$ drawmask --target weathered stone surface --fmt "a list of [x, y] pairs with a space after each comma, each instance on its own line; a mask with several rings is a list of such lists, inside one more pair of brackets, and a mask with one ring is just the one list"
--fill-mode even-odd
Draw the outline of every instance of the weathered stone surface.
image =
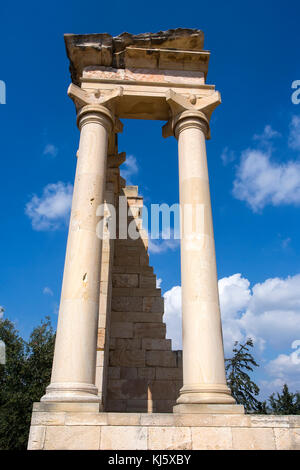
[[170, 449], [177, 450], [188, 450], [192, 449], [191, 428], [186, 428], [164, 427], [158, 426], [156, 427], [150, 427], [148, 432], [149, 436], [149, 450], [157, 450], [162, 449], [166, 450]]
[[291, 429], [291, 448], [294, 450], [300, 450], [300, 428], [296, 428], [298, 429]]
[[162, 400], [160, 399], [167, 400], [175, 399], [178, 397], [181, 384], [175, 381], [154, 380], [150, 385], [153, 400]]
[[192, 427], [192, 446], [193, 450], [230, 450], [233, 448], [232, 439], [232, 435], [231, 428], [227, 428], [225, 427], [221, 428], [209, 427]]
[[164, 350], [168, 351], [171, 350], [171, 340], [167, 339], [144, 338], [143, 338], [142, 341], [142, 349], [149, 350], [158, 350], [162, 351]]
[[105, 328], [98, 328], [97, 348], [102, 349], [104, 349], [105, 341]]
[[164, 339], [165, 337], [166, 331], [166, 327], [164, 323], [136, 323], [134, 326], [134, 335], [135, 337], [146, 338], [153, 338]]
[[46, 428], [45, 426], [41, 426], [31, 425], [30, 429], [28, 445], [28, 450], [43, 450], [44, 446], [45, 436], [46, 432]]
[[[146, 351], [146, 365], [150, 366], [154, 366], [170, 368], [176, 368], [176, 357], [173, 351]], [[159, 370], [158, 374], [162, 375], [160, 370]], [[159, 378], [163, 378], [161, 377], [156, 377]], [[162, 377], [165, 378], [167, 377]]]
[[65, 419], [66, 413], [64, 412], [33, 412], [32, 416], [31, 425], [34, 426], [41, 426], [58, 425], [62, 425], [65, 423]]
[[[155, 411], [158, 413], [172, 413], [174, 405], [176, 404], [176, 399], [177, 397], [172, 398], [174, 399], [155, 399]], [[179, 393], [180, 386], [178, 389], [178, 395]]]
[[111, 412], [115, 412], [119, 413], [124, 412], [126, 411], [127, 401], [126, 399], [114, 399], [108, 398], [107, 400], [106, 407], [107, 411]]
[[108, 423], [108, 417], [107, 413], [67, 413], [66, 416], [65, 422], [66, 426], [94, 426], [107, 425]]
[[147, 428], [139, 426], [124, 427], [120, 426], [107, 426], [101, 428], [101, 437], [100, 450], [147, 450]]
[[110, 378], [119, 379], [120, 377], [120, 368], [119, 366], [115, 367], [114, 366], [110, 366], [109, 368], [108, 366], [108, 377]]
[[176, 380], [182, 380], [182, 369], [180, 369], [176, 367], [156, 367], [156, 378], [160, 380], [162, 379], [166, 380], [170, 379], [171, 380], [175, 379]]
[[83, 413], [90, 412], [99, 412], [99, 403], [89, 403], [67, 402], [63, 403], [55, 402], [34, 402], [33, 405], [33, 412], [51, 412], [49, 413], [58, 412], [85, 412]]
[[161, 289], [153, 288], [143, 288], [126, 287], [122, 288], [114, 288], [112, 293], [114, 297], [123, 297], [127, 296], [132, 297], [160, 297], [161, 299]]
[[145, 275], [141, 274], [140, 277], [140, 287], [143, 288], [155, 288], [156, 286], [156, 276], [152, 275]]
[[135, 367], [121, 367], [120, 376], [121, 379], [134, 379], [138, 377], [137, 368]]
[[145, 351], [141, 350], [113, 350], [115, 351], [110, 351], [109, 355], [110, 359], [109, 364], [112, 366], [135, 367], [145, 367]]
[[108, 424], [114, 426], [137, 426], [141, 424], [141, 414], [137, 413], [129, 413], [123, 412], [125, 413], [107, 413], [108, 419]]
[[240, 450], [275, 450], [275, 439], [274, 432], [272, 428], [232, 428], [233, 449]]
[[157, 323], [162, 322], [162, 314], [160, 313], [154, 313], [132, 312], [134, 313], [128, 312], [112, 312], [112, 321], [115, 322], [121, 323], [122, 322], [130, 322], [137, 323], [135, 322], [150, 323]]
[[108, 384], [108, 396], [112, 399], [131, 399], [134, 397], [137, 399], [147, 399], [148, 395], [148, 388], [147, 379], [138, 378], [137, 379], [127, 380], [119, 380], [111, 379]]
[[[124, 33], [115, 37], [108, 34], [90, 34], [82, 35], [66, 34], [65, 39], [67, 54], [69, 58], [71, 66], [72, 81], [80, 85], [80, 77], [84, 68], [88, 66], [97, 66], [102, 65], [106, 67], [128, 68], [132, 69], [131, 57], [130, 52], [138, 49], [140, 52], [138, 65], [135, 57], [135, 67], [145, 67], [149, 68], [152, 57], [153, 63], [151, 68], [155, 69], [159, 63], [161, 68], [168, 68], [164, 64], [164, 58], [167, 53], [158, 60], [157, 53], [150, 54], [147, 50], [169, 51], [172, 53], [170, 63], [174, 60], [174, 49], [181, 51], [198, 51], [201, 57], [204, 41], [204, 35], [202, 31], [194, 29], [188, 29], [178, 28], [173, 30], [135, 35]], [[143, 50], [147, 54], [148, 60], [143, 63]], [[123, 56], [127, 48], [128, 54]], [[184, 53], [182, 53], [183, 57], [187, 63]], [[206, 69], [207, 71], [208, 59], [207, 61]]]
[[140, 367], [136, 370], [138, 370], [138, 376], [142, 378], [152, 379], [152, 381], [155, 377], [155, 368], [153, 367]]
[[281, 427], [274, 429], [275, 444], [276, 450], [284, 450], [291, 449], [291, 441], [292, 443], [291, 436], [291, 430], [287, 428]]
[[[141, 297], [119, 296], [121, 297], [112, 297], [111, 309], [114, 311], [119, 312], [141, 312], [146, 311], [148, 310], [143, 310], [143, 300], [145, 300]], [[155, 296], [154, 299], [156, 299]]]
[[136, 350], [141, 349], [141, 338], [135, 338], [131, 339], [123, 338], [114, 338], [115, 341], [113, 345], [110, 341], [110, 349], [114, 349], [131, 350]]
[[143, 300], [143, 306], [142, 311], [146, 312], [159, 313], [163, 313], [164, 311], [164, 299], [160, 297], [144, 297]]
[[139, 278], [138, 274], [113, 274], [112, 279], [112, 284], [114, 288], [134, 287], [138, 287], [139, 283]]
[[46, 429], [46, 434], [44, 448], [46, 450], [98, 450], [100, 445], [100, 426], [48, 426]]
[[[110, 400], [108, 406], [112, 408], [123, 409], [122, 413], [76, 412], [57, 412], [47, 417], [47, 412], [34, 412], [41, 415], [35, 423], [45, 423], [45, 425], [38, 424], [31, 427], [28, 448], [34, 450], [48, 449], [67, 450], [78, 450], [98, 449], [100, 444], [100, 449], [116, 450], [141, 448], [146, 449], [179, 450], [183, 449], [204, 450], [270, 450], [300, 450], [300, 429], [292, 426], [286, 427], [287, 418], [292, 421], [294, 417], [280, 416], [268, 416], [270, 424], [273, 418], [274, 426], [256, 426], [250, 415], [194, 414], [176, 415], [172, 413], [148, 413], [149, 401], [145, 398], [133, 399], [120, 399]], [[155, 400], [151, 405], [153, 409], [162, 408], [166, 409], [175, 401], [169, 400]], [[65, 415], [65, 421], [57, 420], [57, 414]], [[131, 412], [138, 408], [142, 409], [143, 413]], [[265, 416], [254, 416], [262, 421]], [[299, 420], [296, 416], [293, 425]]]
[[114, 338], [132, 338], [134, 334], [134, 325], [133, 323], [123, 322], [112, 322], [110, 332], [111, 337]]
[[150, 409], [152, 412], [153, 408], [153, 405], [151, 400], [147, 399], [128, 399], [127, 402], [126, 411], [129, 412], [134, 412], [134, 413], [138, 412], [143, 413], [147, 413]]
[[153, 274], [153, 267], [151, 266], [133, 266], [131, 265], [123, 266], [115, 264], [114, 264], [112, 268], [112, 272], [115, 273], [130, 273], [149, 274]]
[[177, 414], [193, 414], [193, 413], [197, 415], [202, 414], [224, 414], [228, 415], [232, 414], [243, 415], [244, 411], [244, 407], [242, 405], [232, 404], [233, 405], [227, 404], [214, 404], [196, 403], [198, 404], [190, 403], [184, 404], [178, 404], [173, 408], [173, 412]]

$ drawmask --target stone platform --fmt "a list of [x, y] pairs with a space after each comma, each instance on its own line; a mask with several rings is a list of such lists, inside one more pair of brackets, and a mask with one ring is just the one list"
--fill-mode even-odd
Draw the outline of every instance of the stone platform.
[[95, 404], [75, 405], [71, 404], [51, 404], [51, 412], [48, 404], [34, 403], [28, 449], [32, 450], [300, 450], [300, 416], [277, 416], [230, 414], [183, 414], [161, 413], [100, 413], [95, 410]]

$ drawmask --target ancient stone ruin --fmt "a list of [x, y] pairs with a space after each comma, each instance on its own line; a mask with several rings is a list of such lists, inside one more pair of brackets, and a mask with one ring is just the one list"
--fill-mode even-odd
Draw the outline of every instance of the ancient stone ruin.
[[[205, 140], [210, 138], [210, 117], [222, 100], [214, 85], [206, 84], [210, 53], [204, 49], [204, 36], [201, 30], [177, 29], [163, 32], [134, 35], [126, 33], [113, 37], [108, 34], [65, 35], [66, 50], [70, 62], [71, 82], [68, 93], [75, 105], [80, 136], [75, 180], [51, 382], [40, 402], [34, 404], [28, 449], [265, 449], [298, 448], [300, 419], [296, 417], [246, 416], [242, 406], [236, 404], [226, 383], [213, 228]], [[181, 212], [181, 262], [183, 351], [173, 351], [163, 320], [164, 304], [160, 289], [156, 287], [156, 277], [149, 263], [147, 233], [142, 226], [143, 198], [139, 195], [137, 186], [126, 186], [126, 182], [120, 175], [120, 167], [126, 158], [126, 153], [119, 153], [117, 136], [124, 129], [121, 120], [132, 119], [163, 120], [162, 137], [175, 137], [178, 143], [180, 204]], [[110, 222], [115, 212], [117, 223], [114, 237]], [[198, 224], [194, 215], [199, 208], [201, 217]]]

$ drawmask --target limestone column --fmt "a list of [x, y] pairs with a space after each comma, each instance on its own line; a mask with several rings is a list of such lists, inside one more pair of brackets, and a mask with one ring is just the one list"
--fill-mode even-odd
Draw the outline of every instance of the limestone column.
[[113, 117], [110, 111], [102, 105], [95, 104], [84, 106], [79, 113], [77, 121], [80, 132], [80, 141], [67, 246], [54, 357], [51, 382], [42, 401], [47, 402], [99, 402], [95, 380], [97, 333], [98, 326], [100, 279], [102, 240], [96, 235], [96, 228], [100, 218], [96, 216], [96, 208], [104, 202], [104, 194], [106, 179], [106, 167], [108, 136], [113, 124]]
[[[183, 386], [173, 412], [202, 412], [213, 408], [206, 405], [231, 405], [235, 402], [226, 383], [221, 320], [220, 314], [214, 239], [206, 151], [205, 139], [209, 131], [208, 119], [203, 112], [194, 110], [180, 112], [173, 121], [173, 130], [178, 141], [180, 198], [181, 216], [181, 265], [183, 344]], [[226, 406], [227, 410], [234, 407]]]

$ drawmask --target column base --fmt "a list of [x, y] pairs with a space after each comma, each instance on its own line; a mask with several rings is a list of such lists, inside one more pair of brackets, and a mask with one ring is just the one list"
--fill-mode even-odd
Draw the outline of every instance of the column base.
[[229, 414], [244, 414], [245, 412], [243, 405], [231, 404], [207, 404], [204, 403], [200, 404], [180, 404], [173, 406], [173, 414]]
[[46, 394], [41, 398], [41, 402], [52, 403], [52, 402], [65, 403], [72, 403], [76, 402], [83, 403], [100, 403], [102, 398], [98, 396], [98, 390], [96, 386], [92, 384], [80, 383], [51, 383], [46, 389]]
[[231, 396], [231, 391], [226, 384], [192, 384], [190, 385], [185, 385], [181, 388], [179, 397], [177, 400], [177, 405], [196, 405], [200, 404], [207, 405], [235, 405], [236, 403], [235, 399]]

